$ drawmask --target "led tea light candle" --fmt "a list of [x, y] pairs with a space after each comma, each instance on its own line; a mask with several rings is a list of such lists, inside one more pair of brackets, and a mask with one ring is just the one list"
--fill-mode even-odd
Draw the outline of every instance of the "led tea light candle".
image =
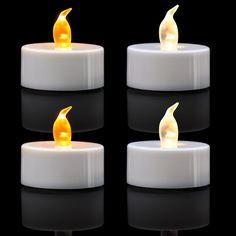
[[210, 150], [209, 145], [200, 142], [178, 141], [178, 126], [173, 114], [179, 103], [177, 103], [167, 109], [166, 113], [160, 123], [159, 128], [160, 141], [147, 141], [135, 142], [128, 144], [127, 151], [127, 183], [135, 186], [153, 188], [174, 189], [199, 187], [209, 185], [210, 181]]
[[21, 85], [28, 88], [42, 90], [67, 91], [88, 90], [103, 87], [104, 83], [104, 49], [100, 46], [91, 44], [71, 43], [71, 31], [70, 26], [66, 19], [66, 17], [71, 10], [70, 8], [61, 12], [53, 28], [54, 43], [40, 43], [24, 45], [21, 50]]
[[178, 7], [178, 5], [168, 11], [164, 19], [160, 24], [159, 33], [160, 43], [149, 43], [132, 45], [127, 48], [127, 85], [132, 88], [159, 91], [174, 91], [195, 90], [209, 87], [210, 83], [210, 74], [209, 63], [210, 57], [209, 48], [206, 46], [194, 44], [178, 44], [178, 29], [173, 17]]
[[21, 183], [26, 186], [39, 188], [52, 189], [79, 189], [96, 187], [104, 185], [104, 149], [102, 145], [96, 143], [84, 142], [71, 142], [71, 128], [69, 122], [66, 117], [66, 115], [72, 107], [67, 107], [60, 112], [53, 126], [53, 131], [54, 141], [46, 141], [26, 143], [21, 146]]

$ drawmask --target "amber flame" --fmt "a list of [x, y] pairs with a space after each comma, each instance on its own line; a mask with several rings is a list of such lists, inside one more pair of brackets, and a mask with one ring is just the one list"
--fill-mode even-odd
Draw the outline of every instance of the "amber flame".
[[71, 145], [71, 135], [72, 137], [71, 127], [69, 122], [66, 117], [67, 113], [72, 109], [72, 106], [69, 106], [69, 107], [62, 109], [59, 114], [57, 118], [54, 123], [53, 128], [53, 135], [56, 145], [56, 146], [67, 147]]
[[66, 17], [72, 9], [72, 7], [61, 12], [57, 20], [54, 25], [53, 30], [53, 36], [55, 44], [57, 48], [70, 48], [71, 46], [71, 29]]
[[176, 50], [178, 46], [178, 28], [176, 23], [173, 17], [174, 14], [177, 10], [179, 6], [180, 5], [176, 5], [176, 6], [172, 8], [167, 12], [165, 17], [161, 23], [159, 28], [159, 32], [160, 46], [162, 50]]
[[168, 108], [164, 116], [160, 122], [159, 127], [159, 133], [161, 145], [161, 147], [166, 148], [173, 148], [177, 147], [178, 143], [178, 126], [173, 114], [177, 107], [178, 107], [179, 103], [178, 102]]

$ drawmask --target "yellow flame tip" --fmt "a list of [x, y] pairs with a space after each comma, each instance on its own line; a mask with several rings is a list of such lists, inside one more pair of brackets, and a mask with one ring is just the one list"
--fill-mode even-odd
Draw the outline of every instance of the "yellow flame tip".
[[173, 16], [179, 7], [179, 5], [177, 5], [175, 6], [168, 11], [167, 14]]
[[167, 109], [167, 112], [174, 113], [174, 112], [177, 108], [179, 104], [179, 102], [176, 102], [176, 103], [172, 105], [172, 106]]
[[68, 115], [67, 114], [72, 108], [72, 106], [69, 106], [65, 108], [60, 111], [60, 114], [64, 115]]

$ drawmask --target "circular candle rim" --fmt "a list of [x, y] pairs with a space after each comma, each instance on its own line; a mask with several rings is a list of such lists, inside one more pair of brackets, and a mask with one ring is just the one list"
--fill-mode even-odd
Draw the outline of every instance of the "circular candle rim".
[[[104, 148], [104, 146], [98, 143], [78, 141], [73, 141], [71, 142], [71, 146], [65, 147], [56, 146], [55, 143], [55, 141], [36, 141], [34, 142], [29, 142], [22, 144], [21, 148], [27, 148], [28, 150], [32, 150], [36, 151], [37, 150], [41, 152], [62, 152], [85, 152], [90, 151], [103, 150]], [[82, 143], [82, 144], [86, 143], [87, 144], [92, 144], [96, 146], [91, 147], [81, 147], [77, 146], [73, 147], [73, 145], [74, 143], [79, 144], [77, 143]], [[46, 146], [48, 147], [40, 146], [36, 146], [32, 144], [40, 144], [47, 143], [48, 143], [54, 146]]]
[[[199, 146], [194, 146], [188, 147], [184, 146], [184, 147], [179, 146], [175, 148], [165, 148], [158, 146], [160, 145], [160, 142], [159, 140], [144, 140], [146, 141], [141, 141], [133, 142], [129, 143], [127, 147], [129, 148], [149, 151], [153, 151], [170, 152], [177, 152], [181, 151], [181, 152], [197, 150], [206, 150], [210, 148], [211, 147], [207, 144], [202, 142], [188, 141], [179, 140], [178, 143], [179, 144], [183, 143], [188, 144], [199, 144]], [[159, 145], [155, 147], [154, 146], [150, 147], [146, 146], [145, 147], [141, 146], [137, 146], [136, 144], [143, 143], [148, 143], [151, 142], [155, 142]]]
[[[41, 53], [60, 53], [64, 54], [79, 53], [98, 52], [103, 51], [104, 49], [102, 46], [94, 44], [80, 43], [71, 43], [71, 48], [65, 49], [56, 48], [55, 45], [55, 43], [51, 42], [43, 42], [41, 43], [35, 43], [23, 45], [21, 49], [26, 49], [29, 51]], [[80, 45], [85, 46], [87, 45], [95, 47], [94, 48], [86, 49], [82, 49], [78, 47]], [[40, 45], [48, 46], [50, 47], [46, 48], [39, 47]], [[37, 46], [38, 47], [33, 47], [33, 46]], [[76, 45], [77, 47], [75, 47]]]
[[[193, 45], [198, 47], [200, 48], [194, 48], [196, 49], [190, 48], [189, 50], [178, 50], [178, 47], [177, 50], [171, 50], [169, 51], [160, 49], [160, 43], [155, 43], [155, 42], [153, 43], [145, 43], [135, 44], [128, 46], [128, 50], [131, 49], [132, 51], [148, 53], [152, 53], [155, 54], [155, 53], [162, 54], [178, 54], [199, 53], [206, 52], [210, 51], [210, 48], [207, 46], [199, 44], [180, 43], [178, 45], [180, 48], [181, 49], [181, 46], [185, 46], [187, 47]], [[138, 48], [138, 46], [142, 46], [143, 45], [157, 45], [156, 50], [154, 49], [156, 48]]]

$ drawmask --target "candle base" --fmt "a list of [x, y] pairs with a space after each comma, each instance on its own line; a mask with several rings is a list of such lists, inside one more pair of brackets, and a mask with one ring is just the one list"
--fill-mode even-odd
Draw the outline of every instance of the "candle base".
[[104, 86], [104, 51], [103, 47], [97, 45], [72, 43], [70, 49], [56, 49], [54, 43], [39, 43], [35, 44], [24, 45], [21, 50], [21, 86], [32, 89], [54, 91], [71, 91], [88, 90], [100, 88]]
[[138, 142], [130, 143], [127, 148], [127, 183], [131, 185], [150, 188], [171, 189], [191, 188], [209, 185], [210, 181], [210, 150], [209, 145], [203, 143], [195, 142], [179, 141], [178, 148], [160, 148], [160, 141], [144, 141], [142, 142]]
[[70, 147], [55, 147], [55, 143], [52, 141], [47, 141], [43, 142], [32, 142], [23, 144], [21, 148], [21, 181], [22, 185], [36, 188], [53, 189], [78, 189], [91, 188], [101, 186], [104, 184], [104, 147], [100, 144], [84, 142], [72, 142]]

